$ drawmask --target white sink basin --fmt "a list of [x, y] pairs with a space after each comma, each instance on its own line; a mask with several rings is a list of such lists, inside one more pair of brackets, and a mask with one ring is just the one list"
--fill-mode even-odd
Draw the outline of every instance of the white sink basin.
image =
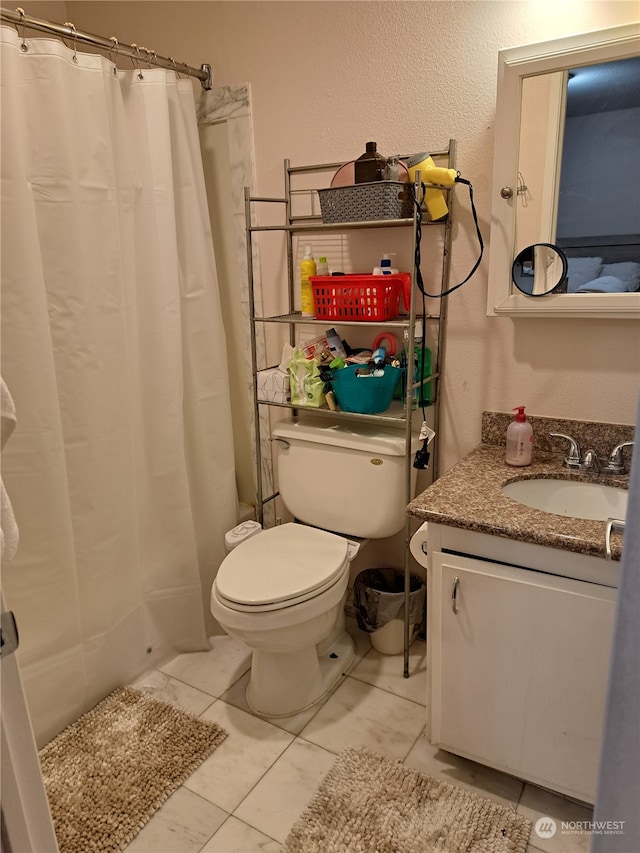
[[555, 479], [524, 479], [511, 482], [502, 487], [502, 492], [508, 497], [524, 505], [550, 513], [577, 518], [605, 521], [609, 518], [625, 519], [628, 494], [627, 490], [597, 483], [568, 481]]

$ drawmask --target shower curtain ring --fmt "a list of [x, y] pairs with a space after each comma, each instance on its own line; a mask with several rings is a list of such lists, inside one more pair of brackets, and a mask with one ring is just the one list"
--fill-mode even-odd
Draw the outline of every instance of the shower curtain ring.
[[156, 56], [156, 51], [152, 50], [146, 49], [147, 59], [147, 65], [150, 70], [154, 64], [155, 66]]
[[177, 79], [180, 80], [180, 71], [178, 70], [176, 60], [172, 57], [168, 57], [168, 58], [172, 65]]
[[[29, 48], [26, 42], [25, 37], [25, 33], [26, 27], [24, 21], [26, 14], [23, 8], [17, 6], [16, 11], [20, 16], [20, 23], [22, 26], [22, 31], [20, 48], [21, 52], [28, 52]], [[16, 24], [16, 30], [20, 36], [20, 33], [18, 30], [18, 24]]]
[[108, 40], [111, 41], [114, 47], [115, 57], [115, 61], [111, 55], [112, 51], [109, 49], [108, 54], [109, 59], [113, 64], [113, 71], [114, 75], [117, 74], [117, 64], [119, 43], [118, 39], [114, 36], [113, 36]]
[[77, 52], [77, 33], [76, 28], [74, 24], [70, 22], [65, 22], [64, 26], [68, 27], [72, 31], [73, 41], [73, 50], [72, 61], [77, 64], [78, 63]]
[[135, 43], [131, 43], [131, 48], [133, 49], [133, 53], [131, 57], [132, 64], [137, 74], [138, 79], [143, 80], [144, 78], [139, 66], [138, 54], [139, 54], [141, 49]]

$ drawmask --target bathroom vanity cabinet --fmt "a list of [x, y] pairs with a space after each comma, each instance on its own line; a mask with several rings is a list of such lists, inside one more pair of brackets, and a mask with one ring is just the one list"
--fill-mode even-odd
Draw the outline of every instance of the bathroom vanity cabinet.
[[429, 524], [428, 595], [428, 731], [431, 742], [441, 748], [586, 802], [594, 803], [614, 621], [617, 571], [609, 561], [550, 548]]
[[[267, 409], [289, 409], [293, 415], [360, 421], [397, 428], [405, 438], [406, 504], [413, 498], [412, 485], [414, 478], [412, 443], [421, 426], [422, 412], [411, 412], [411, 385], [404, 400], [394, 401], [386, 412], [373, 415], [332, 411], [327, 408], [295, 407], [288, 402], [259, 399], [257, 373], [271, 366], [265, 353], [274, 352], [275, 347], [267, 338], [267, 331], [286, 328], [291, 346], [323, 333], [333, 325], [341, 337], [366, 334], [369, 342], [382, 332], [395, 335], [400, 345], [413, 354], [416, 336], [416, 321], [421, 315], [415, 259], [411, 266], [411, 305], [406, 307], [408, 313], [386, 321], [363, 322], [352, 319], [309, 319], [296, 310], [299, 288], [299, 269], [295, 261], [294, 238], [313, 241], [314, 236], [333, 232], [336, 257], [348, 243], [348, 233], [370, 231], [372, 236], [369, 257], [373, 260], [380, 257], [380, 229], [406, 228], [414, 260], [421, 233], [429, 225], [441, 230], [439, 283], [434, 285], [434, 292], [443, 292], [448, 288], [451, 247], [453, 193], [446, 189], [449, 213], [443, 220], [431, 222], [423, 205], [423, 221], [418, 223], [415, 216], [404, 219], [324, 223], [319, 212], [317, 189], [328, 187], [332, 176], [343, 164], [333, 163], [294, 167], [284, 160], [284, 195], [281, 199], [252, 196], [249, 189], [245, 187], [245, 214], [249, 286], [257, 483], [256, 507], [258, 520], [262, 522], [266, 507], [279, 495], [272, 481], [270, 440], [271, 418]], [[284, 234], [287, 260], [287, 309], [285, 313], [270, 314], [263, 311], [260, 288], [256, 283], [258, 268], [256, 264], [261, 233], [279, 231]], [[436, 437], [430, 449], [433, 478], [437, 477], [437, 440], [439, 413], [439, 383], [442, 370], [447, 300], [430, 300], [434, 312], [425, 315], [425, 328], [420, 332], [433, 354], [432, 375], [422, 381], [432, 383], [433, 392], [429, 415]], [[257, 223], [257, 204], [284, 211], [284, 223], [279, 225]], [[411, 520], [405, 519], [405, 623], [408, 619], [410, 558], [408, 546]], [[455, 140], [449, 140], [448, 148], [430, 153], [438, 165], [455, 168]], [[408, 675], [409, 627], [405, 625], [404, 673]], [[429, 254], [430, 269], [434, 264], [434, 256]], [[438, 280], [432, 269], [431, 281]]]

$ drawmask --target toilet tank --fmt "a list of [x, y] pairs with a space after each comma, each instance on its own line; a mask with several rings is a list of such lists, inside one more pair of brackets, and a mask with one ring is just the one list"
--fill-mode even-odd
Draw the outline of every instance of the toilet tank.
[[[293, 421], [277, 423], [272, 432], [276, 450], [279, 492], [286, 507], [299, 521], [335, 532], [365, 538], [385, 538], [403, 529], [407, 501], [405, 479], [406, 444], [404, 431], [366, 424]], [[416, 473], [411, 461], [411, 491], [413, 496]], [[420, 445], [417, 435], [412, 437], [412, 455]]]

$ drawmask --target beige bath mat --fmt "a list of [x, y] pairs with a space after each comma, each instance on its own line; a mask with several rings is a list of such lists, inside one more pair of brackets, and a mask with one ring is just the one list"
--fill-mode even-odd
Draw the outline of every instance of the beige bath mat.
[[532, 823], [511, 809], [395, 762], [363, 748], [349, 748], [340, 754], [307, 808], [294, 825], [284, 844], [283, 853], [427, 853], [525, 853]]
[[40, 762], [61, 853], [87, 853], [95, 850], [104, 853], [116, 853], [126, 846], [167, 798], [226, 737], [226, 732], [217, 725], [203, 720], [134, 688], [124, 687], [115, 691], [93, 709], [71, 725], [40, 751]]

